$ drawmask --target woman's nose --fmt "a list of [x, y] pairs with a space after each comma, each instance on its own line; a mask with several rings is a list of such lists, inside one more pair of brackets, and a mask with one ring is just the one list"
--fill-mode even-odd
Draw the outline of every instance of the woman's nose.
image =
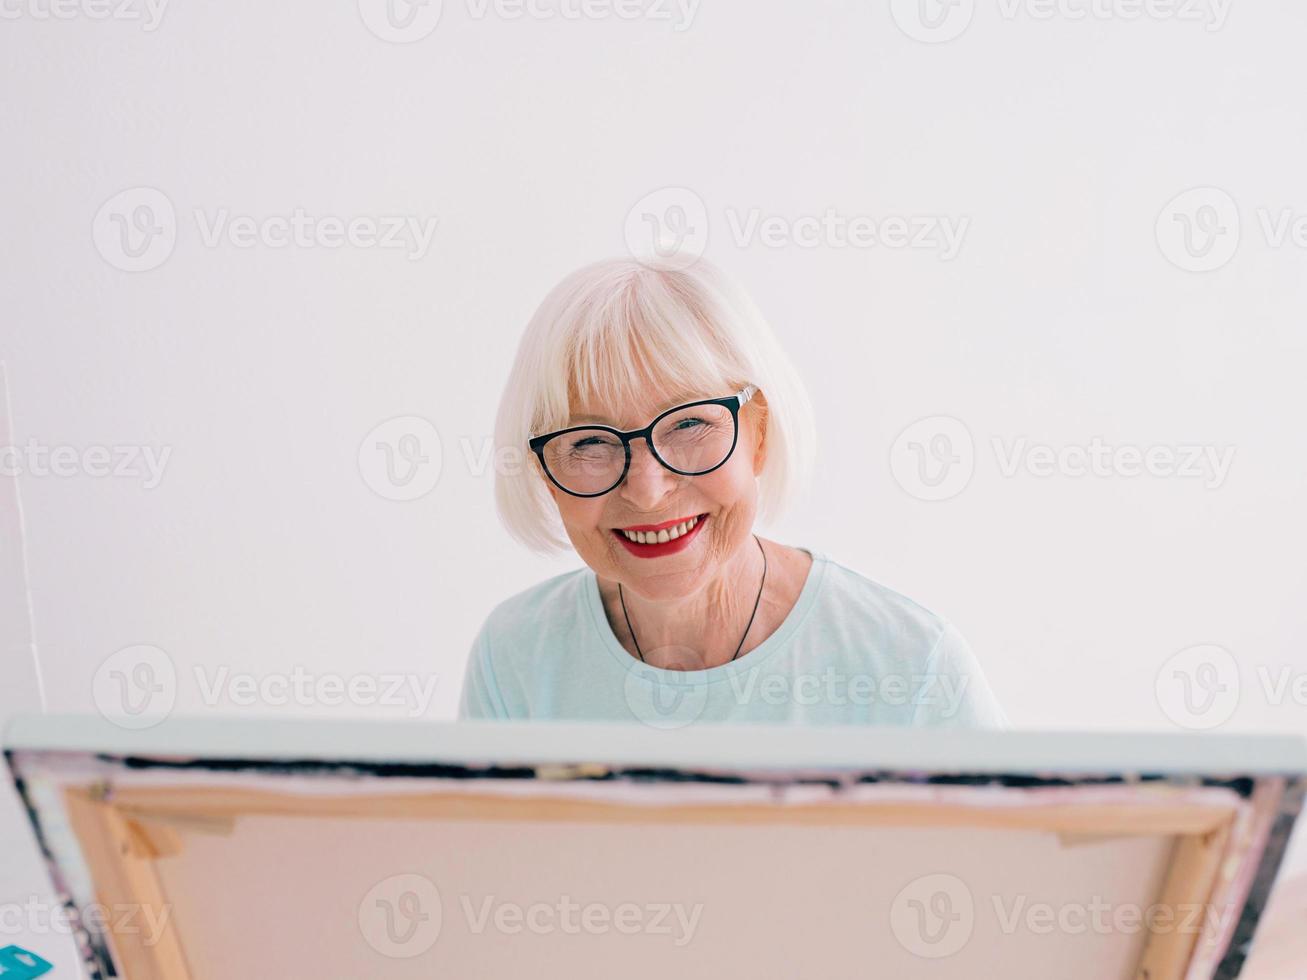
[[623, 494], [635, 507], [650, 511], [655, 510], [657, 504], [681, 477], [665, 467], [654, 457], [645, 440], [636, 439], [631, 441], [631, 461], [627, 476], [620, 489]]

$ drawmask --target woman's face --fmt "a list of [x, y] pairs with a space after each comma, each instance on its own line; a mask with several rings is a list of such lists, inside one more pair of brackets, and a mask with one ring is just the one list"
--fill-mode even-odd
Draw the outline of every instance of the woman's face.
[[[578, 554], [599, 577], [619, 581], [624, 587], [652, 600], [689, 595], [720, 575], [726, 563], [750, 540], [757, 510], [757, 474], [761, 472], [765, 401], [760, 390], [740, 409], [738, 441], [729, 459], [720, 467], [702, 476], [682, 476], [664, 467], [651, 454], [645, 439], [632, 440], [630, 469], [620, 486], [599, 497], [583, 498], [567, 494], [551, 484], [537, 465], [537, 471], [551, 490], [567, 534]], [[671, 404], [655, 390], [645, 389], [638, 401], [615, 414], [612, 407], [585, 403], [573, 406], [573, 418], [597, 421], [625, 430], [643, 427]], [[662, 524], [696, 517], [700, 520], [678, 551], [673, 541], [673, 553], [645, 554], [641, 545], [628, 546], [617, 529]], [[709, 392], [675, 402], [720, 397], [720, 392]]]

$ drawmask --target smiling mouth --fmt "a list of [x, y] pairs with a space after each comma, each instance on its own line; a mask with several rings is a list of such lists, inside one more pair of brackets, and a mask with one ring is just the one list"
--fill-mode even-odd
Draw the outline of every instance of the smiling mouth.
[[708, 514], [700, 514], [657, 529], [634, 531], [622, 528], [613, 529], [615, 533], [621, 535], [629, 541], [639, 544], [655, 544], [673, 541], [693, 530]]

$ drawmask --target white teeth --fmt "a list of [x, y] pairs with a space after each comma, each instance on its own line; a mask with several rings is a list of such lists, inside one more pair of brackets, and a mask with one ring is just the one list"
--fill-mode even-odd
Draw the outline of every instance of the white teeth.
[[674, 527], [656, 532], [633, 532], [624, 530], [620, 531], [629, 539], [641, 544], [665, 543], [681, 536], [693, 528], [697, 523], [699, 518], [695, 517]]

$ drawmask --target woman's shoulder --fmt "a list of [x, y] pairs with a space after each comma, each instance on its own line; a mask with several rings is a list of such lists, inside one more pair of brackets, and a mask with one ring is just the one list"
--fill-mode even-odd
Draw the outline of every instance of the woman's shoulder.
[[901, 593], [828, 557], [818, 626], [824, 651], [837, 651], [853, 675], [864, 669], [881, 683], [892, 681], [912, 695], [912, 724], [1006, 727], [1010, 725], [990, 686], [982, 668], [966, 639], [949, 620]]
[[583, 611], [589, 567], [583, 567], [556, 575], [514, 593], [496, 603], [487, 615], [483, 629], [491, 632], [495, 639], [518, 639], [569, 628]]
[[825, 565], [822, 571], [820, 605], [824, 617], [847, 621], [851, 626], [887, 631], [901, 640], [912, 638], [933, 643], [949, 625], [946, 619], [921, 603], [822, 552], [814, 551], [814, 572], [818, 563]]
[[585, 567], [553, 576], [512, 594], [496, 603], [487, 614], [474, 641], [465, 676], [459, 711], [459, 718], [524, 717], [531, 715], [531, 701], [542, 675], [541, 666], [566, 662], [557, 653], [577, 649], [578, 637], [584, 636], [579, 619], [585, 615], [586, 589], [593, 587], [587, 579], [589, 569]]

